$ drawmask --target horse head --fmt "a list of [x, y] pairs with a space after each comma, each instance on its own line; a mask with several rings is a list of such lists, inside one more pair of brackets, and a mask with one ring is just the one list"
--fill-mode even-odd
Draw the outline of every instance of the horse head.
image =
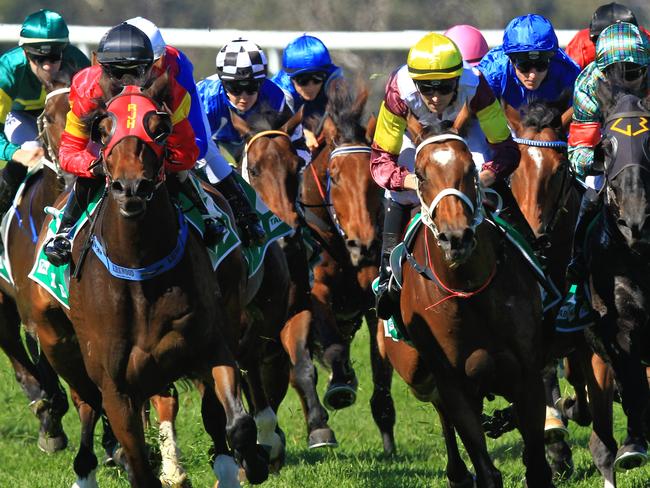
[[412, 138], [416, 145], [415, 172], [418, 182], [418, 196], [420, 200], [423, 223], [431, 230], [449, 265], [453, 268], [465, 262], [471, 255], [476, 246], [475, 232], [483, 218], [481, 196], [479, 188], [478, 171], [473, 161], [472, 155], [465, 141], [454, 132], [447, 131], [439, 127], [424, 127], [413, 117], [408, 118], [408, 128]]
[[328, 157], [326, 173], [333, 218], [343, 238], [353, 266], [375, 262], [379, 251], [379, 224], [382, 218], [382, 208], [381, 191], [374, 182], [369, 171], [370, 145], [374, 133], [375, 123], [374, 119], [370, 120], [367, 129], [361, 122], [369, 90], [359, 82], [353, 87], [344, 79], [340, 78], [332, 81], [328, 89], [328, 102], [322, 130], [320, 136], [325, 142], [327, 150], [320, 151]]
[[164, 163], [166, 138], [172, 133], [172, 122], [168, 110], [164, 110], [168, 84], [168, 74], [158, 77], [146, 90], [136, 86], [126, 86], [120, 94], [109, 99], [104, 107], [90, 117], [91, 123], [90, 130], [92, 139], [101, 146], [101, 159], [97, 164], [102, 164], [110, 185], [110, 191], [124, 217], [135, 218], [142, 216], [146, 210], [147, 203], [164, 180]]
[[521, 112], [508, 106], [505, 110], [509, 123], [515, 132], [521, 155], [520, 165], [512, 175], [511, 184], [513, 193], [526, 219], [539, 240], [548, 240], [562, 214], [566, 211], [565, 206], [573, 188], [571, 181], [570, 166], [568, 161], [566, 136], [572, 113], [572, 108], [562, 112], [567, 102], [566, 97], [554, 103], [542, 102], [533, 102]]
[[597, 164], [605, 173], [605, 205], [609, 223], [613, 224], [623, 237], [628, 246], [636, 250], [650, 250], [650, 226], [647, 221], [650, 214], [650, 126], [650, 100], [628, 92], [617, 85], [604, 80], [599, 82], [597, 89], [597, 96], [601, 104], [604, 122], [603, 132], [604, 136], [596, 152]]
[[278, 113], [263, 109], [259, 113], [255, 114], [247, 121], [231, 111], [232, 124], [242, 137], [245, 143], [242, 165], [242, 172], [264, 201], [279, 217], [294, 228], [298, 226], [298, 216], [295, 209], [295, 203], [298, 195], [300, 159], [292, 145], [291, 135], [302, 120], [302, 109], [283, 124]]

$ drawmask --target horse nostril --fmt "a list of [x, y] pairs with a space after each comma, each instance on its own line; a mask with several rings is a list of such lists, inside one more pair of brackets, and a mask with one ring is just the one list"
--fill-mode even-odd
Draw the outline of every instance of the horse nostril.
[[142, 198], [148, 198], [153, 192], [155, 188], [153, 182], [149, 180], [141, 180], [136, 184], [135, 195]]
[[472, 241], [474, 237], [474, 232], [471, 228], [466, 228], [463, 233], [462, 238], [462, 242], [466, 244], [472, 242]]
[[346, 241], [346, 246], [349, 248], [360, 248], [361, 246], [360, 242], [357, 240], [354, 239], [350, 239]]
[[114, 193], [121, 194], [125, 192], [124, 187], [121, 181], [117, 180], [114, 180], [111, 184], [111, 191]]
[[449, 239], [446, 233], [442, 232], [440, 232], [438, 236], [438, 240], [444, 242], [448, 242], [449, 240]]

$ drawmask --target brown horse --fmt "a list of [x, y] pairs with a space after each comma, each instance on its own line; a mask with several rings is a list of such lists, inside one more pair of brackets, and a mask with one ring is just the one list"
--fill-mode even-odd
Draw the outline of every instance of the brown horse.
[[424, 225], [417, 230], [403, 273], [401, 301], [402, 320], [415, 347], [409, 351], [397, 343], [385, 340], [383, 344], [391, 361], [421, 399], [435, 402], [440, 413], [448, 451], [448, 468], [449, 485], [455, 487], [472, 486], [471, 476], [458, 454], [454, 430], [458, 432], [477, 472], [477, 485], [481, 487], [502, 487], [502, 481], [488, 454], [480, 418], [483, 398], [490, 393], [499, 394], [514, 402], [524, 443], [527, 487], [551, 487], [551, 472], [544, 456], [544, 391], [540, 373], [543, 364], [541, 310], [538, 286], [524, 259], [492, 224], [484, 220], [477, 171], [466, 143], [455, 134], [440, 134], [428, 138], [419, 123], [411, 121], [409, 128], [418, 146], [415, 165]]
[[[292, 366], [289, 380], [300, 396], [307, 426], [309, 448], [334, 447], [337, 443], [334, 433], [327, 424], [328, 415], [321, 404], [316, 391], [316, 371], [312, 362], [310, 346], [310, 325], [312, 321], [312, 305], [310, 293], [309, 258], [298, 213], [295, 206], [298, 191], [301, 162], [292, 144], [290, 135], [302, 119], [302, 110], [281, 125], [280, 115], [263, 110], [246, 121], [235, 114], [231, 114], [233, 124], [246, 142], [241, 167], [244, 175], [273, 212], [294, 229], [294, 234], [284, 238], [283, 249], [288, 262], [291, 279], [288, 320], [281, 333], [282, 346], [288, 355]], [[276, 411], [286, 392], [287, 385], [280, 375], [275, 375], [278, 383], [272, 390], [275, 397], [273, 403]]]
[[[572, 248], [572, 238], [580, 202], [580, 197], [566, 154], [566, 130], [571, 120], [572, 108], [562, 114], [553, 104], [535, 103], [527, 107], [523, 116], [511, 108], [506, 110], [510, 126], [515, 130], [521, 153], [520, 165], [511, 178], [512, 191], [538, 240], [538, 245], [545, 259], [547, 273], [563, 294], [569, 290], [565, 275]], [[593, 427], [590, 446], [595, 463], [607, 482], [615, 486], [614, 473], [604, 455], [606, 445], [614, 445], [611, 404], [613, 393], [612, 373], [601, 358], [592, 352], [585, 339], [583, 330], [559, 332], [554, 335], [549, 354], [552, 360], [544, 375], [547, 408], [559, 407], [562, 414], [582, 425], [588, 425], [593, 417]], [[564, 478], [572, 471], [571, 451], [565, 441], [561, 439], [558, 443], [549, 442], [549, 453], [554, 470]], [[566, 378], [575, 388], [575, 398], [561, 399], [555, 368], [555, 358], [567, 356]], [[545, 314], [545, 328], [550, 334], [554, 330], [557, 306]], [[558, 106], [565, 106], [561, 100]]]
[[300, 208], [305, 222], [322, 248], [322, 260], [315, 269], [312, 291], [314, 302], [314, 322], [312, 326], [319, 349], [319, 356], [331, 373], [323, 403], [334, 410], [352, 405], [356, 399], [357, 380], [349, 356], [349, 344], [364, 318], [370, 330], [370, 348], [374, 389], [370, 407], [382, 436], [384, 451], [388, 454], [394, 452], [393, 428], [395, 415], [390, 389], [392, 369], [379, 355], [375, 338], [378, 322], [374, 309], [374, 296], [370, 286], [378, 274], [381, 227], [383, 220], [382, 192], [370, 175], [370, 141], [374, 132], [374, 121], [366, 128], [360, 123], [368, 93], [366, 86], [354, 89], [345, 79], [332, 80], [329, 88], [326, 115], [320, 124], [319, 139], [321, 143], [314, 153], [311, 164], [304, 170], [300, 191]]
[[31, 302], [28, 291], [28, 275], [31, 270], [37, 237], [45, 216], [42, 210], [44, 206], [52, 204], [65, 186], [56, 156], [68, 106], [69, 75], [62, 73], [56, 80], [46, 87], [47, 92], [44, 110], [38, 119], [39, 134], [49, 159], [40, 172], [29, 179], [9, 225], [7, 236], [5, 269], [9, 270], [12, 282], [0, 280], [1, 305], [0, 310], [0, 346], [9, 358], [18, 380], [30, 401], [30, 409], [39, 417], [40, 425], [38, 447], [47, 452], [54, 452], [65, 448], [67, 441], [60, 420], [68, 408], [67, 397], [46, 358], [40, 355], [32, 333], [26, 334], [26, 341], [33, 357], [39, 357], [35, 365], [27, 353], [20, 338], [20, 323], [28, 323], [31, 312]]
[[[70, 310], [65, 313], [39, 286], [32, 285], [34, 308], [31, 322], [37, 328], [42, 348], [58, 372], [65, 378], [82, 401], [77, 404], [82, 422], [82, 444], [74, 462], [79, 478], [93, 477], [97, 461], [92, 450], [92, 431], [102, 405], [125, 454], [131, 483], [135, 486], [161, 486], [147, 462], [140, 408], [145, 400], [181, 376], [197, 377], [202, 383], [204, 424], [214, 442], [216, 456], [230, 453], [229, 444], [252, 484], [264, 481], [268, 475], [267, 455], [256, 443], [256, 428], [253, 419], [245, 412], [238, 393], [239, 378], [233, 351], [237, 350], [239, 312], [230, 310], [234, 302], [224, 299], [200, 237], [189, 231], [170, 199], [162, 179], [162, 146], [140, 137], [128, 136], [115, 142], [102, 160], [110, 189], [91, 229], [82, 229], [73, 248], [73, 266], [79, 265], [80, 244], [91, 238], [105, 249], [104, 258], [131, 270], [166, 261], [162, 271], [142, 282], [113, 277], [98, 255], [102, 252], [89, 253], [80, 276], [70, 282]], [[145, 95], [133, 95], [136, 106], [150, 114], [141, 120], [148, 134], [164, 139], [170, 126], [168, 119], [146, 96], [163, 101], [168, 76], [162, 75], [146, 90]], [[243, 292], [246, 283], [241, 253], [232, 252], [228, 267], [234, 295]], [[124, 119], [104, 116], [99, 123], [99, 132], [105, 144], [115, 124], [124, 123]]]

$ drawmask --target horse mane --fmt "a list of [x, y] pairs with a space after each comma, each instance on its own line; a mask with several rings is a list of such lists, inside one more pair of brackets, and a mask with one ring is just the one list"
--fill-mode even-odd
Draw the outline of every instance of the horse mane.
[[339, 143], [352, 143], [361, 141], [365, 141], [365, 130], [361, 122], [361, 120], [368, 95], [368, 88], [358, 80], [354, 87], [344, 78], [336, 78], [330, 82], [328, 89], [328, 101], [326, 110], [337, 129], [337, 138]]
[[560, 109], [546, 102], [540, 101], [535, 101], [528, 105], [524, 111], [521, 120], [522, 126], [528, 128], [533, 128], [536, 132], [540, 132], [545, 128], [557, 129], [561, 127], [561, 113]]
[[257, 111], [251, 114], [246, 120], [246, 122], [250, 128], [252, 133], [258, 133], [264, 131], [277, 129], [283, 125], [288, 119], [286, 112], [279, 112], [271, 107], [268, 102], [264, 102]]
[[608, 74], [606, 79], [599, 79], [597, 82], [596, 93], [596, 97], [600, 103], [602, 112], [606, 119], [608, 112], [617, 105], [622, 98], [629, 95], [635, 96], [639, 98], [641, 107], [650, 111], [650, 95], [646, 95], [646, 85], [642, 84], [640, 90], [636, 91], [628, 89], [623, 82], [622, 72], [615, 70]]

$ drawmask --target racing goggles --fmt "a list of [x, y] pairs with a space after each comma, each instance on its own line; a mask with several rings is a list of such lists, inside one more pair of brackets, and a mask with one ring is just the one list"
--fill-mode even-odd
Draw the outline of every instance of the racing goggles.
[[151, 66], [150, 64], [121, 65], [115, 64], [102, 64], [102, 67], [105, 73], [114, 80], [121, 80], [127, 76], [131, 76], [136, 81], [140, 83], [133, 83], [135, 84], [144, 83], [148, 71]]
[[34, 62], [39, 65], [43, 65], [44, 63], [48, 62], [52, 64], [57, 62], [61, 62], [63, 53], [61, 52], [53, 52], [49, 54], [38, 54], [28, 53], [27, 57]]
[[316, 84], [320, 84], [324, 82], [326, 78], [326, 73], [313, 72], [311, 73], [306, 73], [294, 76], [292, 79], [300, 86], [306, 86], [311, 83]]
[[242, 80], [238, 81], [223, 81], [223, 85], [225, 90], [230, 94], [236, 96], [240, 96], [244, 93], [249, 95], [253, 95], [259, 92], [261, 86], [261, 82], [256, 80]]
[[448, 95], [452, 93], [456, 90], [457, 82], [457, 78], [452, 79], [438, 80], [414, 80], [416, 87], [421, 94], [425, 96], [431, 96], [435, 93], [442, 95]]
[[512, 56], [511, 60], [517, 70], [524, 74], [530, 72], [534, 69], [538, 72], [546, 72], [549, 68], [552, 55], [547, 55], [543, 52], [532, 51], [534, 52], [524, 53], [518, 56]]
[[624, 80], [630, 82], [635, 81], [647, 74], [647, 66], [643, 66], [632, 63], [625, 63], [624, 65], [623, 76]]

